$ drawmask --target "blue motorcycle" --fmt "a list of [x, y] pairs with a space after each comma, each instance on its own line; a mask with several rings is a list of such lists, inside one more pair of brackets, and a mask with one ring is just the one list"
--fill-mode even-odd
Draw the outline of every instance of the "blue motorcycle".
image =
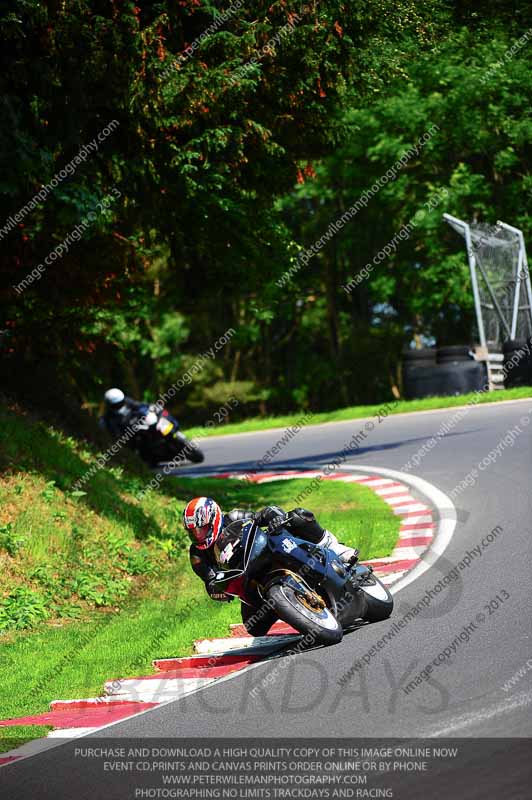
[[216, 590], [237, 597], [243, 602], [257, 609], [267, 608], [302, 634], [309, 636], [312, 643], [325, 645], [336, 644], [342, 640], [343, 633], [365, 622], [377, 622], [389, 617], [393, 609], [393, 596], [374, 574], [371, 567], [356, 563], [344, 564], [333, 551], [297, 537], [286, 527], [290, 518], [289, 514], [281, 523], [265, 531], [253, 521], [245, 522], [239, 532], [230, 526], [222, 532], [215, 546], [215, 554], [219, 570], [216, 577]]

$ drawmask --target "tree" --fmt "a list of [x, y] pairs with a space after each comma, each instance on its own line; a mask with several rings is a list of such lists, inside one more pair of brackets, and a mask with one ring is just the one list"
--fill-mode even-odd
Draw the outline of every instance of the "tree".
[[[309, 290], [327, 300], [328, 317], [334, 320], [338, 362], [351, 400], [376, 399], [394, 381], [400, 350], [416, 335], [434, 337], [441, 343], [467, 343], [474, 338], [472, 304], [468, 267], [462, 240], [442, 221], [443, 210], [466, 219], [476, 219], [493, 223], [500, 217], [531, 233], [527, 209], [532, 187], [529, 158], [532, 129], [527, 100], [531, 87], [526, 34], [494, 26], [479, 39], [479, 33], [462, 28], [446, 37], [437, 48], [414, 58], [402, 78], [393, 82], [373, 104], [348, 110], [345, 117], [346, 136], [341, 146], [318, 167], [316, 177], [299, 186], [284, 202], [285, 214], [297, 222], [299, 239], [311, 244], [369, 189], [372, 196], [353, 218], [292, 281], [301, 293]], [[341, 288], [369, 265], [368, 275], [347, 293]], [[407, 158], [389, 179], [381, 180], [406, 152]], [[416, 225], [404, 240], [396, 236], [413, 219]], [[372, 259], [392, 241], [388, 256], [377, 263]]]

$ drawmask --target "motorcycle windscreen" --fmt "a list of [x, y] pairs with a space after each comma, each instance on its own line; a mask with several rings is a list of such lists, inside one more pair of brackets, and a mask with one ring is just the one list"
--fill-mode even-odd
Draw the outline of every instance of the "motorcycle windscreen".
[[266, 562], [270, 560], [271, 552], [268, 535], [264, 531], [259, 528], [255, 528], [248, 537], [245, 544], [244, 567], [248, 577], [256, 573]]
[[233, 529], [233, 531], [230, 526], [221, 532], [214, 546], [214, 553], [217, 564], [224, 570], [242, 568], [243, 552], [242, 539], [241, 532]]

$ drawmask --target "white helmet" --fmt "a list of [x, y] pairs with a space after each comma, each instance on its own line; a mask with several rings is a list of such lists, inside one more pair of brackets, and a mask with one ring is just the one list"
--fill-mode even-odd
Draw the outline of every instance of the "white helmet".
[[117, 388], [111, 388], [105, 392], [104, 399], [106, 404], [113, 407], [119, 407], [124, 402], [125, 396], [123, 391]]

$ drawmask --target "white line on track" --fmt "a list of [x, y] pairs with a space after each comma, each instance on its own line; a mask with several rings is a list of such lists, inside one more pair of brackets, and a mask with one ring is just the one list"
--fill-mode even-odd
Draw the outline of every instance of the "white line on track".
[[471, 726], [480, 724], [496, 717], [521, 708], [525, 708], [532, 704], [532, 691], [518, 695], [512, 702], [505, 700], [484, 711], [475, 711], [456, 717], [450, 721], [448, 725], [442, 728], [424, 733], [419, 735], [421, 738], [426, 737], [445, 737]]
[[[424, 555], [423, 560], [402, 578], [395, 582], [391, 590], [395, 595], [423, 574], [432, 567], [448, 546], [451, 540], [455, 530], [457, 519], [456, 509], [451, 499], [439, 489], [424, 479], [413, 475], [386, 468], [379, 468], [371, 466], [344, 464], [341, 469], [356, 472], [376, 474], [405, 483], [424, 496], [427, 497], [436, 510], [438, 516], [436, 533], [431, 544]], [[418, 522], [423, 522], [427, 519], [421, 516]], [[305, 464], [301, 464], [301, 469], [305, 469]]]

